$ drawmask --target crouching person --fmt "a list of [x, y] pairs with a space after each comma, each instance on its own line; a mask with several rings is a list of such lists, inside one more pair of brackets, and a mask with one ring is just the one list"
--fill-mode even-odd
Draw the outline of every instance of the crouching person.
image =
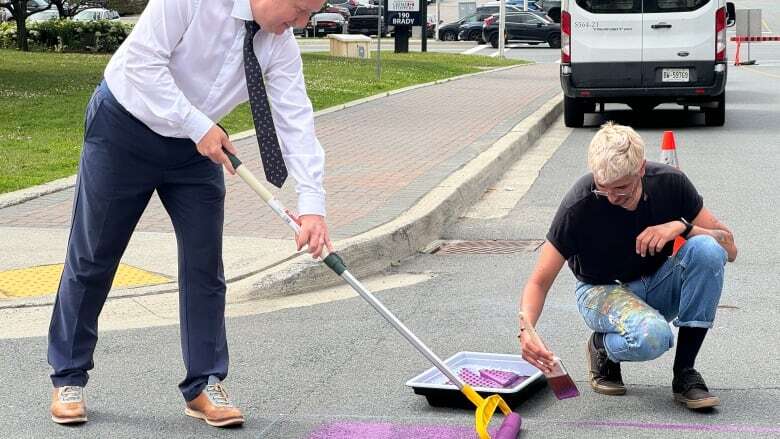
[[[623, 395], [626, 391], [620, 368], [620, 362], [654, 360], [673, 347], [675, 341], [668, 321], [679, 327], [672, 383], [674, 398], [693, 410], [718, 406], [720, 398], [711, 394], [703, 378], [693, 367], [708, 330], [712, 327], [722, 290], [725, 262], [735, 260], [737, 251], [731, 231], [707, 209], [695, 187], [682, 172], [669, 166], [645, 161], [642, 137], [629, 127], [608, 123], [594, 136], [588, 151], [589, 173], [578, 180], [565, 196], [554, 218], [536, 266], [523, 290], [521, 308], [529, 324], [535, 325], [541, 313], [547, 292], [566, 261], [577, 279], [575, 295], [578, 309], [592, 333], [586, 344], [591, 386], [595, 392], [607, 395]], [[538, 368], [548, 371], [553, 354], [521, 331], [522, 357]], [[685, 245], [672, 257], [673, 242], [678, 235], [687, 238]]]

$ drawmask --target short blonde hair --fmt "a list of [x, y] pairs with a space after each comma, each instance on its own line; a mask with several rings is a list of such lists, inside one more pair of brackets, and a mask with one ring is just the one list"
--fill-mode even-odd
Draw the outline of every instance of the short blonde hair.
[[640, 135], [630, 127], [608, 122], [595, 134], [589, 146], [588, 153], [588, 165], [593, 174], [595, 181], [599, 184], [609, 184], [621, 178], [638, 173], [645, 157], [644, 148], [644, 143]]

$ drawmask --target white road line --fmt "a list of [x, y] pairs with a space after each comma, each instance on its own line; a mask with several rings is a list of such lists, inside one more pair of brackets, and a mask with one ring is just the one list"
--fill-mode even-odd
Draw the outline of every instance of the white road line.
[[483, 45], [476, 45], [476, 46], [469, 49], [465, 51], [461, 52], [461, 54], [468, 55], [473, 54], [481, 50], [486, 47]]
[[[103, 332], [129, 329], [175, 325], [179, 324], [178, 309], [178, 293], [165, 293], [165, 294], [120, 298], [107, 301], [100, 317], [100, 327]], [[232, 283], [228, 288], [228, 300], [225, 311], [226, 317], [245, 316], [272, 312], [285, 309], [305, 307], [356, 297], [357, 293], [346, 285], [340, 285], [308, 293], [234, 303], [230, 302], [231, 290], [235, 287]], [[52, 311], [52, 305], [35, 307], [0, 309], [0, 339], [9, 339], [29, 337], [41, 337], [47, 335]], [[435, 277], [432, 272], [422, 273], [403, 273], [388, 275], [377, 275], [363, 280], [364, 285], [374, 292], [408, 286], [427, 281]], [[251, 287], [251, 281], [246, 284], [245, 280], [243, 288]]]
[[492, 57], [496, 57], [498, 56], [500, 52], [498, 51], [495, 52], [488, 56]]
[[502, 176], [501, 180], [483, 194], [482, 199], [468, 210], [462, 217], [481, 219], [500, 218], [506, 216], [516, 205], [521, 198], [525, 195], [537, 178], [541, 169], [570, 134], [572, 130], [565, 127], [560, 119], [553, 123], [546, 133]]

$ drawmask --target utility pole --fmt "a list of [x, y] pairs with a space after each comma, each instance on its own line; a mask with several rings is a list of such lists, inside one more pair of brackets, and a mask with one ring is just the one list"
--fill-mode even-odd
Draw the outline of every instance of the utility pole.
[[435, 40], [439, 38], [439, 29], [441, 21], [441, 12], [440, 5], [442, 0], [436, 0], [436, 14], [435, 33], [434, 38]]
[[427, 52], [427, 0], [419, 0], [421, 3], [421, 20], [422, 24], [421, 29], [422, 29], [421, 36], [421, 52]]
[[505, 49], [504, 45], [505, 37], [504, 39], [505, 31], [506, 9], [506, 5], [505, 0], [500, 0], [499, 13], [499, 29], [497, 37], [498, 41], [499, 57], [503, 59], [505, 57], [504, 50]]
[[380, 2], [378, 6], [377, 37], [377, 50], [376, 73], [376, 77], [377, 81], [381, 81], [381, 44], [382, 22], [383, 17], [382, 14], [382, 6], [385, 2]]

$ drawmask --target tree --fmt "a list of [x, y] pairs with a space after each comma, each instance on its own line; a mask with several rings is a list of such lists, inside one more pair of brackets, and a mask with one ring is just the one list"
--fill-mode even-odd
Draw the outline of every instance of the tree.
[[51, 5], [51, 0], [38, 0], [29, 5], [27, 0], [0, 0], [0, 7], [7, 9], [11, 14], [15, 21], [17, 26], [17, 45], [20, 51], [29, 51], [27, 39], [26, 19], [30, 15], [37, 12], [48, 9]]

